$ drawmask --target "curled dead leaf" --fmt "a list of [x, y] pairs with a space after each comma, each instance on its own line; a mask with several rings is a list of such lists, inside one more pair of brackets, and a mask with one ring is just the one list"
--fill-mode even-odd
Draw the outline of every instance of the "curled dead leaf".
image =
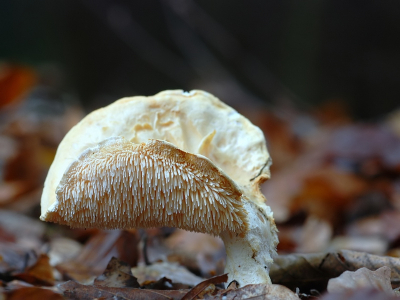
[[385, 292], [394, 295], [391, 285], [390, 279], [391, 269], [386, 266], [380, 268], [375, 271], [372, 271], [366, 268], [361, 268], [354, 272], [350, 271], [346, 271], [339, 276], [340, 277], [330, 279], [328, 283], [327, 289], [329, 293], [341, 292], [349, 290], [354, 290], [362, 288], [374, 288]]

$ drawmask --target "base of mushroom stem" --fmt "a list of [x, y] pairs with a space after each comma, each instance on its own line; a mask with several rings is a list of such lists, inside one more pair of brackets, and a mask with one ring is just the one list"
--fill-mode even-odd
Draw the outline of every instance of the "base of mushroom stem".
[[225, 273], [228, 273], [228, 280], [227, 285], [234, 280], [242, 287], [249, 284], [254, 284], [265, 283], [272, 284], [268, 273], [273, 262], [272, 257], [276, 255], [277, 234], [275, 225], [272, 220], [272, 214], [270, 209], [267, 205], [260, 206], [246, 201], [244, 207], [248, 214], [249, 229], [244, 237], [231, 236], [229, 232], [225, 232], [220, 235], [225, 245], [227, 257]]

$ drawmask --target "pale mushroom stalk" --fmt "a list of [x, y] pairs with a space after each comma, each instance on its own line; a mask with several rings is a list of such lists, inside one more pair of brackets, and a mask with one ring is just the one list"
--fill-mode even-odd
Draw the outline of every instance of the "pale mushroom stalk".
[[223, 232], [220, 236], [224, 243], [226, 250], [227, 259], [225, 268], [225, 272], [228, 273], [228, 284], [234, 280], [238, 282], [240, 287], [250, 284], [267, 283], [271, 283], [269, 275], [269, 271], [273, 261], [273, 257], [276, 253], [275, 249], [277, 240], [274, 240], [274, 224], [271, 228], [271, 211], [268, 206], [263, 207], [257, 206], [250, 202], [246, 202], [244, 208], [247, 213], [248, 221], [248, 230], [243, 237], [235, 236], [232, 237], [228, 232]]
[[269, 178], [270, 159], [261, 130], [231, 108], [209, 94], [201, 91], [186, 93], [179, 91], [166, 91], [151, 97], [137, 97], [122, 99], [107, 107], [91, 113], [70, 131], [60, 145], [46, 180], [41, 202], [42, 210], [41, 219], [75, 227], [112, 229], [123, 228], [145, 228], [166, 226], [218, 235], [223, 239], [227, 254], [226, 270], [229, 274], [229, 281], [236, 280], [240, 286], [259, 283], [271, 283], [268, 275], [278, 240], [272, 213], [259, 189], [259, 185]]

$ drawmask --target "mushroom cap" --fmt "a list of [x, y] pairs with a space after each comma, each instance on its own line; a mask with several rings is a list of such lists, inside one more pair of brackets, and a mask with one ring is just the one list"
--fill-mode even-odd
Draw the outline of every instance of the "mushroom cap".
[[[198, 161], [212, 169], [217, 180], [229, 182], [234, 195], [242, 194], [241, 201], [252, 201], [260, 204], [265, 201], [258, 188], [259, 183], [269, 178], [269, 169], [270, 159], [263, 133], [247, 119], [207, 92], [195, 90], [188, 93], [178, 90], [165, 91], [150, 97], [138, 97], [124, 98], [104, 108], [98, 109], [87, 116], [69, 131], [59, 146], [56, 156], [46, 179], [41, 201], [42, 209], [41, 220], [67, 223], [57, 218], [63, 210], [69, 210], [61, 191], [67, 192], [66, 183], [73, 174], [73, 169], [79, 166], [84, 169], [85, 162], [92, 160], [93, 164], [97, 162], [93, 157], [121, 145], [130, 149], [130, 157], [135, 157], [138, 151], [149, 151], [155, 144], [160, 143], [170, 150], [170, 154], [174, 152], [184, 153], [194, 161]], [[240, 232], [246, 225], [244, 214], [234, 212], [240, 209], [240, 204], [236, 206], [237, 196], [231, 198], [232, 212], [232, 222], [223, 226], [236, 227]], [[111, 225], [103, 226], [97, 223], [87, 225], [105, 228], [170, 226], [164, 223], [144, 224], [139, 226], [133, 221], [122, 223], [115, 222]], [[78, 197], [71, 197], [68, 203], [84, 200]], [[103, 180], [104, 189], [110, 188], [108, 179]], [[81, 184], [98, 179], [88, 178], [79, 182]], [[136, 179], [131, 178], [120, 184], [129, 184]], [[83, 227], [75, 220], [70, 225]], [[123, 137], [126, 141], [119, 139], [108, 139], [112, 137]], [[89, 192], [84, 196], [96, 194], [94, 190]], [[117, 201], [115, 197], [109, 197], [108, 201]], [[96, 172], [103, 174], [100, 166]], [[66, 211], [65, 215], [76, 213]], [[217, 231], [223, 230], [222, 224]], [[148, 141], [153, 138], [160, 141]], [[119, 207], [120, 213], [124, 209]], [[187, 229], [199, 231], [195, 228]], [[107, 155], [112, 156], [111, 152]]]
[[94, 227], [106, 229], [144, 227], [155, 227], [168, 226], [218, 235], [223, 231], [233, 231], [240, 234], [246, 231], [246, 221], [241, 202], [241, 192], [234, 182], [205, 157], [188, 153], [167, 142], [158, 140], [150, 140], [146, 143], [134, 144], [121, 137], [112, 137], [85, 151], [79, 157], [66, 171], [56, 191], [58, 201], [63, 204], [63, 209], [49, 210], [47, 219], [75, 227]]

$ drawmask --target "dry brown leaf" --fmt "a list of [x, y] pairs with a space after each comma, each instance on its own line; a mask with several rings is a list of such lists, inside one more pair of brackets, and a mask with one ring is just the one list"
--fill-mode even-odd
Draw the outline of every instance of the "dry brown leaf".
[[[36, 188], [43, 185], [43, 178], [46, 172], [46, 168], [40, 161], [40, 140], [37, 134], [31, 133], [12, 136], [17, 142], [17, 148], [14, 156], [5, 161], [2, 170], [2, 177], [4, 184], [1, 185], [0, 194], [0, 205], [4, 206], [14, 201], [17, 201], [19, 197], [34, 190]], [[8, 125], [12, 128], [13, 123]]]
[[50, 265], [54, 266], [73, 259], [79, 254], [82, 249], [82, 245], [76, 241], [72, 239], [64, 237], [58, 237], [53, 239], [47, 244], [45, 244], [43, 248], [47, 249], [48, 251], [47, 253], [50, 259]]
[[366, 268], [361, 268], [354, 272], [352, 271], [346, 271], [339, 276], [340, 277], [330, 279], [328, 283], [327, 289], [329, 293], [338, 293], [350, 290], [355, 290], [363, 288], [374, 288], [386, 292], [386, 293], [394, 295], [391, 285], [390, 279], [391, 271], [392, 270], [388, 267], [385, 266], [380, 268], [375, 271], [372, 271]]
[[329, 148], [327, 149], [330, 156], [358, 163], [360, 164], [358, 171], [366, 176], [372, 176], [390, 170], [396, 169], [400, 163], [400, 141], [399, 137], [390, 130], [377, 124], [357, 124], [346, 126], [336, 129], [331, 135], [327, 145]]
[[10, 202], [11, 200], [16, 198], [26, 192], [26, 182], [24, 181], [14, 181], [10, 182], [11, 181], [4, 183], [0, 183], [0, 205], [4, 205]]
[[346, 236], [338, 235], [331, 240], [329, 249], [332, 251], [343, 249], [356, 251], [360, 252], [364, 252], [377, 255], [383, 255], [385, 254], [389, 244], [387, 240], [380, 236], [362, 236], [364, 235], [356, 236]]
[[12, 280], [12, 281], [5, 283], [7, 282], [1, 282], [7, 289], [8, 290], [10, 291], [25, 287], [33, 287], [35, 286], [31, 284], [24, 281], [18, 280]]
[[19, 273], [23, 272], [26, 268], [35, 264], [38, 258], [35, 252], [19, 244], [1, 242], [0, 245], [0, 274], [3, 279], [7, 280], [11, 280], [13, 274]]
[[210, 275], [223, 273], [223, 264], [225, 257], [225, 249], [221, 239], [207, 234], [191, 232], [178, 229], [174, 231], [172, 235], [165, 239], [165, 243], [168, 256], [168, 261], [173, 262], [177, 262], [192, 271], [205, 277], [209, 277]]
[[69, 261], [59, 264], [55, 268], [68, 278], [72, 278], [81, 282], [90, 282], [97, 276], [103, 272], [111, 258], [114, 256], [128, 263], [129, 265], [134, 266], [137, 264], [138, 256], [137, 244], [139, 239], [136, 231], [134, 230], [126, 231], [115, 230], [111, 231], [101, 231], [91, 237], [89, 241], [84, 246], [79, 255], [75, 258]]
[[292, 201], [290, 204], [290, 209], [292, 212], [305, 211], [319, 218], [330, 221], [334, 224], [339, 221], [341, 214], [352, 202], [355, 198], [365, 192], [367, 186], [365, 182], [353, 174], [348, 172], [343, 171], [333, 167], [323, 167], [321, 166], [309, 174], [304, 179], [302, 189]]
[[400, 259], [396, 258], [373, 255], [354, 251], [342, 250], [337, 252], [309, 254], [293, 254], [280, 256], [276, 258], [270, 272], [271, 279], [273, 283], [284, 285], [293, 290], [297, 287], [302, 291], [307, 291], [314, 289], [321, 291], [325, 290], [329, 279], [337, 277], [345, 271], [354, 271], [360, 268], [365, 267], [369, 269], [374, 270], [384, 266], [389, 266], [392, 271], [391, 275], [392, 279], [391, 282], [394, 289], [400, 285]]
[[1, 78], [0, 76], [0, 108], [3, 108], [9, 105], [15, 105], [19, 103], [23, 97], [33, 86], [37, 80], [37, 76], [36, 72], [32, 69], [28, 67], [19, 65], [11, 64], [6, 64], [4, 63], [0, 65]]
[[156, 281], [150, 281], [144, 282], [141, 286], [142, 289], [159, 290], [174, 290], [189, 289], [193, 286], [184, 284], [171, 282], [173, 281], [167, 277], [163, 277]]
[[45, 230], [45, 224], [38, 220], [31, 218], [19, 213], [9, 210], [0, 210], [0, 227], [9, 234], [13, 236], [17, 244], [25, 246], [27, 248], [39, 248], [42, 244], [42, 238], [44, 234]]
[[49, 257], [45, 254], [41, 254], [38, 259], [36, 263], [32, 266], [26, 269], [23, 273], [15, 274], [14, 277], [32, 284], [37, 285], [50, 286], [54, 285], [55, 280], [53, 273], [53, 269], [50, 265], [49, 261]]
[[119, 288], [98, 286], [88, 285], [83, 285], [73, 281], [69, 281], [58, 286], [66, 299], [77, 300], [75, 299], [86, 300], [91, 300], [96, 298], [107, 299], [115, 299], [119, 297], [119, 299], [128, 299], [126, 300], [134, 299], [165, 300], [169, 300], [173, 299], [180, 300], [187, 292], [187, 290], [172, 290], [174, 291], [166, 290], [153, 290], [130, 288]]
[[277, 222], [283, 222], [288, 220], [291, 215], [300, 211], [304, 211], [321, 219], [331, 221], [335, 221], [341, 213], [345, 210], [355, 197], [363, 193], [367, 186], [364, 181], [349, 171], [344, 171], [331, 165], [324, 164], [325, 156], [324, 150], [317, 147], [313, 150], [299, 157], [296, 162], [274, 174], [275, 175], [262, 186], [262, 192], [265, 194], [269, 204], [274, 212], [274, 216]]
[[354, 222], [348, 226], [346, 230], [346, 234], [352, 236], [375, 236], [384, 237], [387, 241], [391, 242], [399, 238], [400, 238], [400, 211], [390, 210], [392, 211], [386, 211], [378, 215], [366, 217]]
[[6, 299], [9, 300], [28, 300], [26, 299], [33, 300], [62, 300], [64, 299], [62, 295], [51, 290], [38, 287], [23, 287], [6, 293], [7, 297]]
[[106, 269], [103, 274], [97, 277], [94, 281], [93, 285], [97, 286], [112, 287], [128, 287], [139, 288], [140, 286], [136, 278], [132, 275], [131, 268], [128, 264], [118, 260], [117, 258], [113, 257], [108, 264]]
[[292, 129], [290, 124], [275, 114], [267, 111], [262, 111], [261, 113], [254, 116], [253, 122], [262, 129], [265, 134], [268, 141], [268, 148], [272, 158], [273, 156], [274, 163], [271, 168], [272, 173], [291, 163], [299, 154], [303, 145], [301, 140], [298, 139]]
[[171, 279], [175, 283], [179, 283], [191, 286], [194, 286], [198, 284], [203, 281], [203, 278], [199, 277], [188, 271], [185, 267], [181, 266], [176, 263], [166, 262], [162, 262], [160, 263], [154, 263], [148, 266], [140, 266], [132, 268], [132, 273], [138, 280], [141, 285], [149, 281], [156, 281], [164, 277]]
[[300, 299], [297, 295], [287, 288], [281, 285], [272, 284], [257, 284], [255, 285], [248, 285], [238, 289], [234, 289], [226, 291], [221, 291], [215, 296], [210, 295], [205, 297], [206, 300], [217, 299], [231, 300], [236, 299], [249, 299], [272, 300], [296, 300]]
[[216, 276], [203, 281], [191, 289], [182, 299], [183, 300], [189, 300], [201, 298], [206, 294], [210, 294], [214, 292], [215, 288], [215, 285], [227, 282], [228, 278], [227, 274], [223, 274], [223, 275]]
[[332, 225], [328, 222], [322, 219], [320, 219], [312, 215], [309, 215], [306, 220], [301, 229], [301, 232], [299, 236], [298, 245], [296, 252], [300, 252], [304, 253], [311, 252], [316, 252], [325, 251], [328, 247], [331, 238], [333, 233]]
[[365, 288], [361, 289], [353, 290], [343, 292], [341, 293], [337, 293], [327, 294], [320, 298], [320, 300], [398, 300], [399, 298], [393, 295], [390, 295], [382, 291], [370, 288]]

